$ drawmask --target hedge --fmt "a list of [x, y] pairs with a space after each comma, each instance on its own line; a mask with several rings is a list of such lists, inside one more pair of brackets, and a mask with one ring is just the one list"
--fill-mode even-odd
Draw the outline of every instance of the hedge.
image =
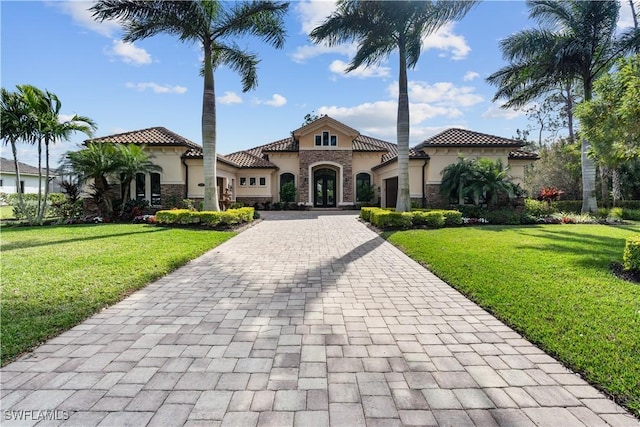
[[626, 243], [623, 255], [623, 264], [625, 270], [630, 270], [640, 272], [640, 233], [639, 235], [633, 236], [626, 239]]
[[180, 209], [164, 210], [156, 212], [156, 219], [157, 223], [165, 225], [181, 225], [200, 224], [206, 227], [211, 227], [235, 225], [246, 222], [252, 222], [254, 217], [254, 207], [244, 207], [237, 209], [230, 209], [226, 211], [202, 211], [202, 212], [185, 209]]
[[374, 207], [363, 207], [360, 212], [360, 216], [363, 220], [371, 223], [378, 228], [410, 228], [414, 226], [426, 226], [432, 228], [440, 228], [444, 226], [462, 225], [462, 215], [459, 211], [447, 210], [418, 210], [402, 213], [391, 210]]

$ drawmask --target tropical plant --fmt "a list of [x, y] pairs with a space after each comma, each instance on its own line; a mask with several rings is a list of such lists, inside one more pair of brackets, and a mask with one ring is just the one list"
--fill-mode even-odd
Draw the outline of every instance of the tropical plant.
[[277, 48], [283, 47], [285, 34], [283, 27], [283, 18], [289, 4], [270, 1], [233, 2], [228, 3], [208, 0], [190, 1], [170, 1], [100, 0], [90, 8], [95, 19], [102, 21], [107, 20], [116, 20], [124, 26], [124, 40], [130, 42], [165, 33], [177, 36], [181, 42], [198, 43], [203, 50], [204, 57], [203, 66], [204, 84], [202, 118], [202, 135], [205, 191], [204, 198], [204, 210], [219, 211], [216, 177], [216, 121], [214, 75], [214, 68], [225, 65], [240, 73], [244, 92], [257, 87], [257, 69], [258, 59], [255, 54], [240, 48], [232, 39], [244, 35], [254, 35]]
[[5, 144], [9, 144], [12, 150], [14, 165], [16, 176], [16, 182], [18, 209], [27, 213], [27, 219], [29, 223], [33, 223], [33, 218], [30, 212], [25, 209], [25, 204], [22, 193], [20, 190], [20, 173], [17, 149], [17, 142], [28, 142], [29, 135], [28, 130], [31, 126], [26, 121], [30, 118], [27, 112], [27, 106], [24, 99], [20, 93], [20, 89], [18, 86], [18, 92], [10, 92], [4, 88], [1, 89], [0, 118], [1, 122], [0, 127], [0, 135]]
[[280, 194], [280, 201], [286, 203], [290, 203], [295, 201], [296, 194], [297, 190], [293, 181], [291, 181], [284, 184], [281, 189]]
[[[62, 140], [67, 141], [75, 131], [80, 131], [90, 136], [97, 126], [89, 117], [75, 115], [69, 120], [61, 121], [60, 113], [62, 106], [60, 99], [54, 94], [48, 91], [43, 91], [31, 85], [18, 85], [16, 93], [11, 93], [2, 88], [2, 118], [3, 138], [11, 143], [16, 170], [17, 186], [20, 180], [15, 142], [20, 141], [37, 144], [38, 156], [39, 185], [37, 200], [37, 205], [34, 218], [27, 214], [27, 220], [31, 223], [42, 224], [46, 212], [50, 177], [50, 145]], [[43, 143], [45, 150], [45, 176], [44, 195], [42, 185], [42, 151]]]
[[510, 180], [508, 173], [509, 167], [505, 168], [501, 160], [494, 161], [490, 159], [480, 158], [474, 162], [474, 166], [471, 171], [471, 179], [468, 186], [468, 192], [473, 198], [475, 206], [479, 205], [483, 199], [489, 208], [494, 206], [498, 203], [499, 195], [504, 193], [509, 199], [513, 198], [515, 191], [515, 186]]
[[[510, 36], [501, 42], [502, 55], [511, 63], [490, 76], [487, 80], [498, 87], [494, 100], [506, 98], [505, 107], [522, 107], [530, 101], [558, 88], [568, 82], [578, 80], [582, 88], [584, 101], [591, 100], [594, 80], [609, 70], [617, 59], [638, 47], [640, 43], [640, 30], [631, 29], [618, 36], [616, 29], [620, 5], [616, 0], [591, 1], [571, 0], [560, 1], [550, 0], [528, 0], [529, 16], [539, 22], [541, 28], [523, 30]], [[582, 212], [597, 211], [597, 202], [595, 196], [595, 165], [587, 155], [591, 143], [583, 137], [581, 144], [581, 162], [583, 189]]]
[[65, 167], [68, 167], [78, 178], [79, 183], [85, 183], [93, 181], [90, 185], [91, 195], [100, 212], [102, 217], [110, 217], [113, 211], [112, 194], [112, 186], [108, 180], [108, 176], [115, 174], [119, 171], [120, 165], [116, 148], [114, 144], [97, 142], [89, 144], [86, 148], [81, 150], [67, 153], [64, 158]]
[[149, 155], [142, 146], [128, 144], [126, 145], [116, 145], [117, 171], [119, 172], [121, 185], [123, 190], [122, 204], [120, 214], [124, 214], [126, 203], [130, 197], [130, 191], [131, 183], [135, 178], [137, 173], [145, 173], [158, 172], [163, 169], [159, 166], [155, 165], [150, 159]]
[[345, 72], [350, 72], [363, 65], [370, 66], [386, 59], [396, 50], [399, 54], [398, 106], [397, 123], [398, 165], [398, 192], [396, 210], [404, 213], [411, 209], [409, 187], [409, 134], [410, 130], [407, 68], [415, 68], [420, 57], [423, 38], [434, 32], [450, 21], [460, 19], [475, 5], [477, 1], [422, 1], [382, 2], [351, 0], [338, 1], [337, 10], [309, 34], [315, 43], [325, 42], [330, 46], [353, 41], [358, 42], [357, 52]]
[[457, 200], [457, 204], [461, 205], [465, 205], [465, 199], [468, 194], [469, 186], [474, 174], [475, 164], [475, 160], [465, 158], [460, 156], [457, 163], [452, 163], [447, 166], [441, 171], [442, 177], [440, 187], [440, 192], [448, 201]]

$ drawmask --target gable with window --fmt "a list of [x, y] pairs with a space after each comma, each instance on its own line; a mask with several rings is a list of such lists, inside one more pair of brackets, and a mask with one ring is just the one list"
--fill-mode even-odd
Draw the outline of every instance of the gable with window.
[[332, 134], [328, 131], [323, 131], [321, 134], [313, 136], [315, 137], [314, 144], [317, 147], [336, 147], [338, 140], [337, 135]]

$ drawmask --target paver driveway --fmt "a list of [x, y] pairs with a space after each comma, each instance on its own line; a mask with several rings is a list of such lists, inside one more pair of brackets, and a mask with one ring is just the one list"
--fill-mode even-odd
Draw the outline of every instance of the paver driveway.
[[38, 417], [57, 418], [37, 425], [239, 425], [315, 426], [472, 425], [640, 425], [634, 418], [547, 355], [359, 223], [354, 214], [337, 212], [324, 215], [313, 213], [272, 213], [270, 217], [182, 268], [152, 284], [2, 369], [2, 425], [36, 425]]

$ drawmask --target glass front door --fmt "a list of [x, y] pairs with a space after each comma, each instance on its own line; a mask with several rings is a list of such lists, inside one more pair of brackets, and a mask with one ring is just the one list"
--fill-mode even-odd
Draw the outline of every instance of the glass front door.
[[336, 171], [329, 169], [319, 169], [314, 172], [314, 186], [315, 190], [314, 197], [314, 207], [325, 208], [332, 207], [336, 207]]

